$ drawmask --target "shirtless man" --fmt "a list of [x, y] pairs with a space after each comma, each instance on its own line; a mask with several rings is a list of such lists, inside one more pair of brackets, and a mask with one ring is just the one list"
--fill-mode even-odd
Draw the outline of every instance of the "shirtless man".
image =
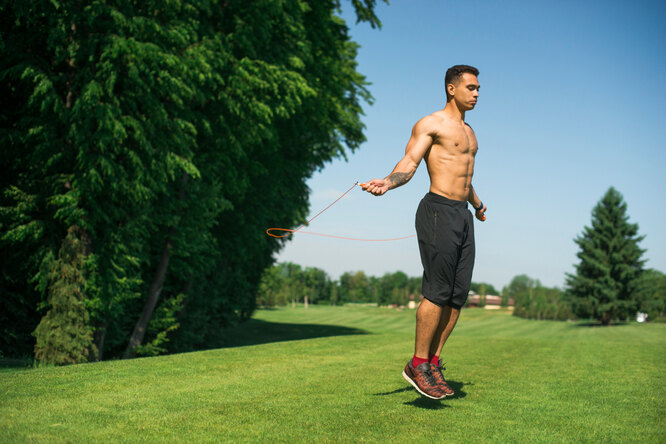
[[447, 101], [445, 108], [421, 119], [415, 124], [403, 158], [398, 163], [390, 175], [383, 179], [373, 179], [362, 185], [363, 189], [378, 197], [406, 183], [412, 178], [421, 160], [425, 160], [430, 178], [430, 191], [421, 201], [416, 214], [416, 228], [421, 258], [424, 269], [422, 292], [424, 298], [416, 313], [415, 353], [404, 369], [403, 376], [424, 396], [438, 400], [455, 394], [443, 378], [440, 357], [441, 350], [456, 324], [461, 308], [466, 301], [470, 287], [475, 253], [473, 218], [467, 207], [468, 201], [475, 210], [476, 219], [484, 221], [486, 208], [478, 197], [472, 185], [475, 157], [478, 147], [474, 132], [465, 122], [465, 113], [475, 107], [479, 94], [478, 69], [465, 65], [456, 65], [447, 70], [445, 78]]

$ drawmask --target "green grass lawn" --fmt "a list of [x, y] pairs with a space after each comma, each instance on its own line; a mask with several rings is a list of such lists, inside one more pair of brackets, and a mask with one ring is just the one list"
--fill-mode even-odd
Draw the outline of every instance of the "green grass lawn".
[[182, 441], [203, 442], [445, 442], [666, 442], [666, 324], [631, 324], [608, 327], [591, 327], [574, 323], [522, 320], [503, 312], [466, 308], [444, 352], [447, 379], [458, 394], [441, 402], [420, 397], [401, 376], [402, 368], [413, 352], [414, 312], [362, 307], [309, 307], [259, 311], [251, 322], [228, 332], [229, 348], [128, 361], [115, 361], [55, 368], [0, 370], [0, 442]]

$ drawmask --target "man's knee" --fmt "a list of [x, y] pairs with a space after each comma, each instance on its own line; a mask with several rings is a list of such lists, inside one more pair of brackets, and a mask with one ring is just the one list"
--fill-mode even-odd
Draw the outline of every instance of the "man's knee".
[[441, 311], [445, 308], [425, 298], [421, 302], [417, 310], [416, 317], [417, 315], [417, 320], [427, 317], [438, 316], [443, 312]]

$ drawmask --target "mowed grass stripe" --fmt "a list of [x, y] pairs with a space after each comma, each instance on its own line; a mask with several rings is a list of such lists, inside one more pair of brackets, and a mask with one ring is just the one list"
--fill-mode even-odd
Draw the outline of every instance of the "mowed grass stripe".
[[[282, 342], [279, 336], [253, 345], [152, 358], [0, 373], [0, 434], [6, 442], [124, 441], [279, 442], [398, 442], [421, 440], [455, 442], [664, 442], [664, 364], [666, 326], [633, 324], [607, 328], [581, 327], [571, 323], [528, 321], [490, 310], [464, 310], [459, 325], [445, 349], [446, 376], [458, 391], [457, 398], [436, 402], [422, 398], [400, 377], [403, 365], [413, 352], [414, 312], [362, 307], [319, 307], [258, 311], [259, 327], [284, 325], [289, 339], [294, 337], [288, 325], [305, 325], [312, 338]], [[342, 336], [316, 336], [337, 331], [331, 325], [357, 329], [365, 334], [350, 334], [345, 329]]]
[[[296, 309], [270, 310], [263, 310], [258, 312], [254, 318], [277, 322], [301, 322], [317, 324], [329, 324], [357, 328], [361, 328], [370, 332], [400, 329], [413, 327], [413, 310], [405, 311], [392, 310], [385, 308], [359, 307], [348, 306], [340, 307], [325, 307], [311, 306], [306, 310], [300, 304]], [[412, 316], [404, 316], [411, 313]]]

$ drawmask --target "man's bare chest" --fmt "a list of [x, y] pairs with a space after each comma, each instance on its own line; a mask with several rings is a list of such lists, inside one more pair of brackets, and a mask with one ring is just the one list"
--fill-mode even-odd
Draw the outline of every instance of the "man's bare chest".
[[478, 144], [473, 130], [467, 126], [463, 127], [447, 126], [438, 131], [433, 138], [433, 146], [437, 146], [439, 151], [452, 155], [475, 155], [478, 149]]

